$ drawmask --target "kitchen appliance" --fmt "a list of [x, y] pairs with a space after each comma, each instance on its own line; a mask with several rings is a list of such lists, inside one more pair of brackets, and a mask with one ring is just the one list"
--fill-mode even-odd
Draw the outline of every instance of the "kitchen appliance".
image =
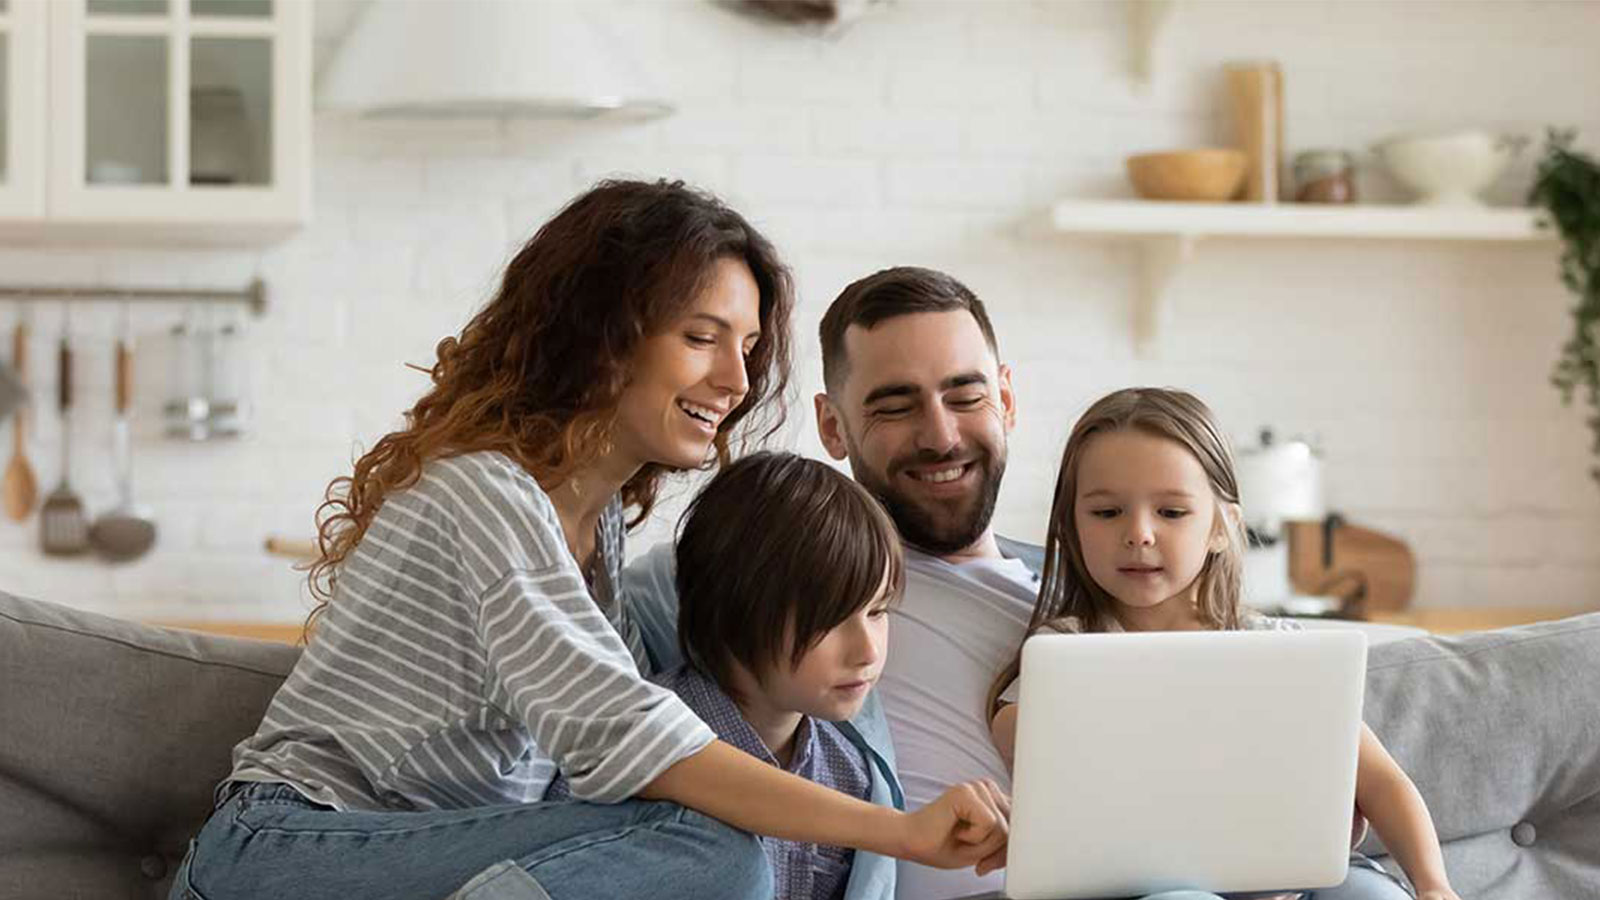
[[1328, 516], [1324, 499], [1321, 458], [1309, 442], [1302, 439], [1278, 440], [1270, 427], [1261, 430], [1257, 444], [1240, 448], [1235, 459], [1247, 542], [1244, 558], [1244, 584], [1246, 600], [1253, 607], [1265, 613], [1301, 615], [1329, 615], [1340, 611], [1345, 603], [1340, 597], [1299, 593], [1290, 582], [1289, 526], [1298, 522], [1317, 522], [1330, 530], [1337, 527], [1338, 519]]
[[380, 118], [514, 117], [539, 119], [652, 118], [672, 113], [675, 104], [661, 92], [621, 35], [616, 20], [619, 3], [479, 0], [466, 15], [461, 4], [423, 0], [376, 0], [365, 9], [317, 79], [319, 107]]

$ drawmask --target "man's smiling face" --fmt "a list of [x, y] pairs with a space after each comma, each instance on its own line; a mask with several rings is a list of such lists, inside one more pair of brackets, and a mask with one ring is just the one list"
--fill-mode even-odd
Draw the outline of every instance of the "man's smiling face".
[[855, 479], [881, 499], [907, 543], [939, 556], [962, 556], [979, 550], [988, 530], [1006, 461], [1007, 437], [1015, 418], [1009, 368], [999, 364], [974, 317], [965, 310], [908, 314], [884, 320], [869, 329], [853, 324], [845, 331], [844, 376], [833, 395], [823, 394], [816, 398], [819, 429], [825, 447], [837, 459], [848, 458]]

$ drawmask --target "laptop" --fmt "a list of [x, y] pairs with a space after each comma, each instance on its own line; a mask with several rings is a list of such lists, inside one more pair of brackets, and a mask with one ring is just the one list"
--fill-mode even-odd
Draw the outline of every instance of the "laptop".
[[1358, 630], [1303, 632], [1203, 632], [1035, 636], [1024, 645], [1005, 897], [1020, 900], [1135, 897], [1167, 890], [1198, 889], [1220, 893], [1324, 888], [1342, 883], [1347, 870], [1366, 664], [1366, 637]]

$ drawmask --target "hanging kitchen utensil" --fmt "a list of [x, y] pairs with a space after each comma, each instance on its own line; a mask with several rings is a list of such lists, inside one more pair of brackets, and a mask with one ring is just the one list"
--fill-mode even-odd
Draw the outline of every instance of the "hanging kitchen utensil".
[[13, 369], [12, 365], [0, 364], [0, 423], [4, 423], [13, 413], [19, 412], [26, 400], [26, 391], [20, 379], [20, 375]]
[[171, 328], [169, 350], [171, 372], [169, 379], [170, 398], [164, 407], [167, 436], [203, 442], [211, 437], [209, 387], [210, 377], [209, 322], [201, 318], [205, 310], [192, 304], [185, 312], [183, 320]]
[[[0, 484], [5, 514], [13, 521], [23, 521], [32, 513], [38, 501], [38, 482], [26, 456], [27, 405], [23, 405], [16, 410], [13, 425], [13, 452]], [[26, 391], [28, 330], [26, 322], [20, 319], [15, 327], [12, 366], [19, 385]]]
[[129, 423], [132, 391], [132, 342], [128, 308], [124, 306], [122, 313], [122, 324], [115, 351], [114, 372], [116, 415], [113, 428], [113, 455], [118, 491], [118, 505], [96, 519], [89, 532], [89, 541], [101, 556], [112, 561], [129, 561], [144, 555], [154, 544], [157, 532], [156, 525], [148, 509], [136, 505], [133, 500], [130, 431]]
[[206, 345], [209, 376], [207, 382], [209, 413], [208, 423], [211, 437], [236, 437], [242, 434], [246, 413], [245, 405], [247, 362], [244, 352], [242, 325], [238, 319], [237, 311], [223, 310], [217, 312], [222, 322], [208, 332]]
[[58, 352], [58, 408], [60, 420], [61, 470], [59, 484], [45, 499], [41, 512], [42, 549], [46, 554], [64, 556], [77, 555], [88, 549], [88, 526], [82, 502], [70, 486], [71, 441], [72, 355], [69, 342], [70, 320], [64, 309], [63, 323]]

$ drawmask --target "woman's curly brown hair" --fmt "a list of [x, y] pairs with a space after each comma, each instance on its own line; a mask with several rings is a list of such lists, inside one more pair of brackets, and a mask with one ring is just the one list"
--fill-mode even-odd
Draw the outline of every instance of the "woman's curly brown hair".
[[[385, 435], [355, 463], [352, 475], [333, 479], [317, 512], [319, 558], [309, 567], [310, 590], [319, 603], [308, 618], [307, 629], [332, 598], [340, 565], [356, 547], [386, 496], [415, 484], [426, 462], [475, 451], [499, 451], [520, 464], [548, 491], [559, 485], [607, 445], [617, 404], [629, 378], [629, 363], [642, 340], [669, 326], [706, 284], [717, 261], [728, 257], [746, 262], [759, 290], [760, 337], [747, 358], [748, 391], [739, 406], [721, 421], [714, 441], [717, 465], [728, 461], [730, 435], [765, 439], [782, 426], [790, 368], [790, 321], [794, 300], [792, 277], [771, 243], [742, 217], [715, 198], [679, 183], [611, 180], [577, 197], [536, 232], [508, 264], [498, 292], [458, 335], [440, 340], [430, 375], [433, 387], [405, 414], [405, 428]], [[649, 513], [667, 467], [653, 462], [642, 467], [620, 490], [624, 505], [638, 509], [633, 525]]]

